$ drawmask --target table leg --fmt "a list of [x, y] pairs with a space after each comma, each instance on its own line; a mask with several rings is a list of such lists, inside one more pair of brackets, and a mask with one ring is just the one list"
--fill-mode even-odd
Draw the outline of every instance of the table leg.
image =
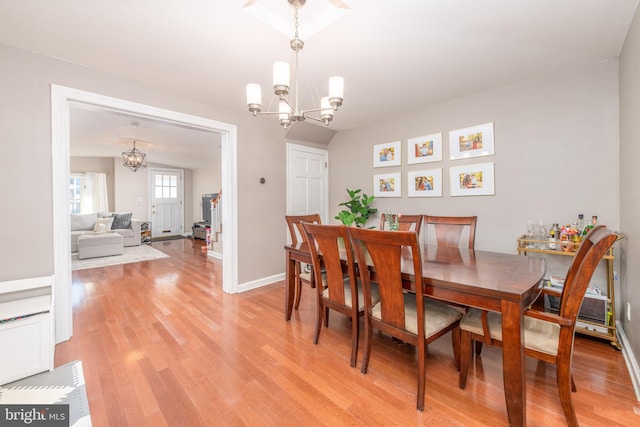
[[286, 266], [285, 289], [285, 320], [289, 321], [291, 317], [293, 307], [295, 288], [295, 261], [290, 257], [290, 253], [288, 251], [286, 254]]
[[503, 349], [503, 379], [508, 417], [510, 426], [526, 426], [526, 386], [524, 340], [523, 323], [523, 309], [517, 302], [502, 301], [502, 327]]

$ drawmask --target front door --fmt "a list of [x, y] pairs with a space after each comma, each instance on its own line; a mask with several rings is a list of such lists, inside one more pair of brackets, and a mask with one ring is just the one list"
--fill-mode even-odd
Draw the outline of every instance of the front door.
[[152, 226], [152, 237], [155, 238], [159, 237], [181, 235], [183, 232], [183, 171], [171, 169], [155, 169], [150, 169], [150, 195], [149, 199], [151, 202], [150, 211], [150, 215]]

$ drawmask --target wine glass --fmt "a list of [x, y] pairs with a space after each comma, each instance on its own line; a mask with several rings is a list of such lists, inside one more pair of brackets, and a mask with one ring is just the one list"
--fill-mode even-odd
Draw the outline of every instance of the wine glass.
[[[527, 233], [526, 237], [529, 241], [530, 240], [534, 239], [535, 235], [536, 228], [533, 220], [529, 219], [527, 222]], [[535, 246], [533, 242], [527, 242], [527, 243], [526, 247], [531, 248]]]
[[541, 249], [547, 249], [546, 241], [547, 239], [547, 233], [548, 227], [544, 224], [543, 220], [538, 220], [537, 229], [538, 227], [536, 240], [538, 240], [538, 248]]

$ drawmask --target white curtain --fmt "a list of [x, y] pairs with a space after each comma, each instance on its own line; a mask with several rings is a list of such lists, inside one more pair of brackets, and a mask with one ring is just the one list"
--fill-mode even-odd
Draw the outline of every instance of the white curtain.
[[81, 192], [81, 213], [85, 214], [86, 213], [109, 212], [108, 203], [106, 174], [104, 173], [87, 172], [85, 176], [83, 188]]

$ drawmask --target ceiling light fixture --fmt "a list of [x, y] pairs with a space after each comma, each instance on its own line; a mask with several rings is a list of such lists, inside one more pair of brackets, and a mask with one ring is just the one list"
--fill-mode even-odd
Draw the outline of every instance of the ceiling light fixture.
[[[290, 102], [287, 98], [290, 92], [290, 69], [288, 63], [280, 61], [273, 63], [273, 86], [274, 92], [279, 98], [278, 112], [266, 111], [262, 113], [262, 101], [260, 85], [252, 83], [246, 86], [247, 105], [250, 112], [255, 116], [259, 114], [278, 114], [280, 123], [285, 129], [292, 123], [299, 123], [308, 118], [328, 125], [333, 118], [334, 113], [343, 102], [344, 80], [339, 76], [334, 76], [329, 79], [329, 95], [321, 98], [320, 108], [305, 110], [299, 109], [299, 96], [298, 83], [299, 77], [298, 56], [305, 43], [298, 37], [298, 10], [305, 4], [307, 0], [287, 0], [294, 9], [295, 31], [294, 39], [290, 43], [291, 49], [295, 52], [293, 70], [293, 90], [294, 102]], [[319, 113], [321, 117], [315, 117], [309, 113]]]
[[145, 159], [146, 155], [140, 151], [135, 147], [136, 142], [134, 139], [133, 144], [133, 150], [126, 152], [122, 152], [122, 154], [124, 161], [123, 165], [129, 168], [135, 172], [142, 167], [146, 167], [147, 165]]

